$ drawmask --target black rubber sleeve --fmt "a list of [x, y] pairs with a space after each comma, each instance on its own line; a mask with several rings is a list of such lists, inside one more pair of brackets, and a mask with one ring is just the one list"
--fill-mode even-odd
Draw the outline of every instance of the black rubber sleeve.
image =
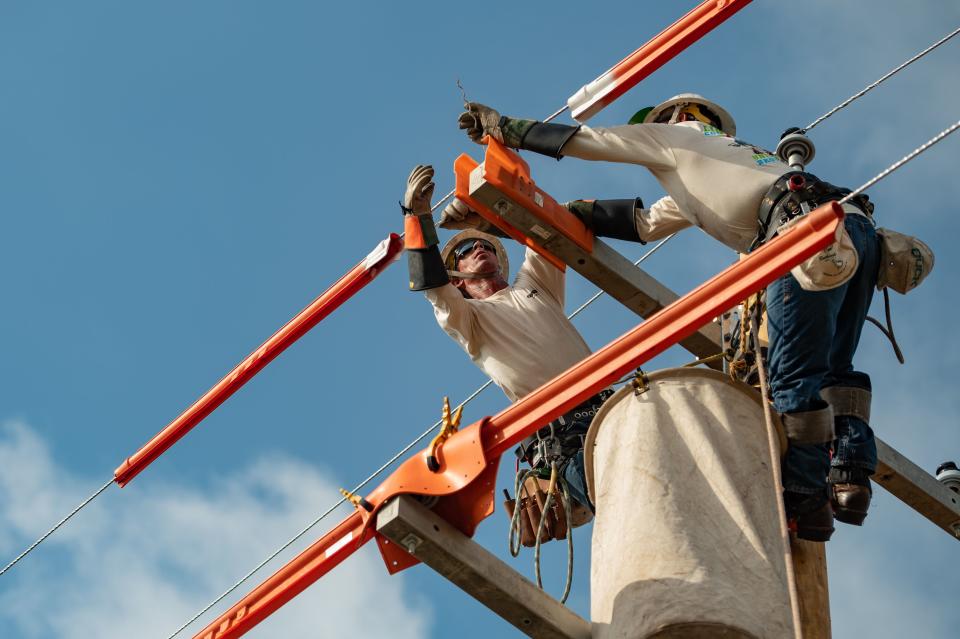
[[635, 220], [635, 208], [643, 208], [643, 201], [639, 198], [619, 199], [597, 200], [592, 202], [582, 201], [571, 202], [566, 205], [569, 210], [579, 217], [595, 236], [613, 238], [645, 244], [637, 232]]
[[426, 249], [406, 249], [407, 254], [409, 277], [409, 290], [414, 291], [421, 291], [440, 287], [448, 283], [449, 279], [446, 268], [442, 260], [438, 247], [434, 245]]
[[[562, 150], [568, 141], [576, 134], [580, 127], [557, 124], [536, 122], [531, 125], [522, 121], [524, 132], [516, 148], [533, 151], [559, 160], [563, 157]], [[501, 121], [501, 129], [510, 129], [513, 119], [504, 117]]]

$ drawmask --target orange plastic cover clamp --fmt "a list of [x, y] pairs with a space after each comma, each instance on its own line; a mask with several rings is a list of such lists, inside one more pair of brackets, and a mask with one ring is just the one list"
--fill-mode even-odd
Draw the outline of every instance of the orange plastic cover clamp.
[[706, 0], [596, 79], [578, 90], [567, 102], [573, 118], [580, 122], [585, 122], [677, 55], [748, 4], [751, 0]]
[[[408, 460], [366, 498], [377, 510], [395, 495], [406, 494], [442, 495], [433, 509], [467, 534], [472, 534], [479, 522], [493, 511], [492, 489], [499, 458], [525, 437], [674, 344], [834, 241], [837, 224], [844, 218], [842, 208], [833, 201], [814, 210], [791, 229], [668, 306], [644, 322], [504, 410], [454, 434], [443, 447], [440, 473], [430, 473], [425, 462], [429, 449]], [[360, 522], [372, 522], [372, 515], [358, 512], [295, 559], [199, 634], [194, 639], [232, 639], [241, 635], [284, 602], [290, 599], [331, 568], [368, 539], [371, 530]], [[359, 543], [339, 546], [347, 529]], [[334, 546], [337, 550], [331, 557], [323, 558]], [[404, 553], [393, 545], [393, 553]]]
[[536, 185], [530, 174], [529, 165], [518, 155], [493, 138], [488, 137], [484, 165], [484, 177], [492, 185], [535, 216], [560, 232], [582, 249], [588, 252], [593, 252], [594, 236], [578, 218]]
[[516, 241], [536, 251], [554, 266], [562, 271], [566, 269], [565, 263], [514, 227], [497, 214], [480, 202], [471, 197], [469, 185], [471, 172], [480, 165], [467, 154], [461, 154], [455, 161], [454, 165], [455, 179], [455, 196], [466, 203], [482, 217], [499, 228]]
[[115, 470], [114, 481], [122, 488], [140, 472], [165, 452], [282, 352], [370, 282], [399, 256], [403, 249], [403, 242], [397, 234], [390, 234], [366, 259], [354, 267], [273, 335], [202, 396]]

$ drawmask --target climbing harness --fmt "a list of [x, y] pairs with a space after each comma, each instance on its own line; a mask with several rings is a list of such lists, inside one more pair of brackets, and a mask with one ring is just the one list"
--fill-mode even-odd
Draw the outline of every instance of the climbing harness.
[[[751, 250], [771, 239], [786, 224], [820, 205], [833, 200], [838, 200], [853, 193], [848, 189], [838, 187], [824, 181], [809, 173], [798, 171], [792, 171], [784, 174], [770, 187], [762, 200], [758, 213], [759, 231]], [[873, 204], [869, 202], [868, 196], [858, 194], [847, 200], [872, 222]]]
[[582, 448], [584, 437], [591, 421], [601, 406], [614, 392], [608, 390], [604, 390], [573, 408], [563, 415], [552, 421], [535, 434], [525, 439], [515, 452], [517, 457], [525, 461], [535, 468], [539, 467], [547, 461], [542, 442], [549, 439], [555, 439], [560, 447], [560, 453], [564, 458], [568, 458]]

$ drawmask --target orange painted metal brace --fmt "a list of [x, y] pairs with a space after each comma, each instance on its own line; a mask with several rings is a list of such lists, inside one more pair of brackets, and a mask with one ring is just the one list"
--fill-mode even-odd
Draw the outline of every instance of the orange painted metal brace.
[[399, 257], [403, 249], [403, 242], [397, 234], [390, 234], [363, 260], [342, 277], [266, 341], [202, 396], [115, 470], [114, 480], [120, 487], [124, 486], [198, 424], [289, 346], [305, 334], [348, 299], [368, 284], [381, 272]]
[[663, 65], [748, 4], [751, 0], [706, 0], [592, 82], [584, 86], [567, 100], [573, 119], [583, 123], [610, 104]]
[[618, 380], [749, 295], [761, 289], [793, 267], [834, 241], [837, 225], [843, 218], [843, 210], [835, 203], [825, 204], [803, 218], [796, 226], [668, 306], [643, 323], [494, 416], [483, 419], [456, 433], [446, 443], [439, 456], [440, 470], [432, 473], [425, 462], [429, 449], [405, 461], [388, 479], [366, 497], [374, 511], [357, 510], [197, 635], [194, 639], [230, 639], [239, 637], [330, 570], [375, 536], [391, 574], [417, 563], [416, 559], [373, 531], [376, 513], [387, 501], [400, 494], [414, 494], [440, 497], [432, 510], [470, 537], [479, 523], [493, 512], [496, 472], [501, 456], [538, 428]]

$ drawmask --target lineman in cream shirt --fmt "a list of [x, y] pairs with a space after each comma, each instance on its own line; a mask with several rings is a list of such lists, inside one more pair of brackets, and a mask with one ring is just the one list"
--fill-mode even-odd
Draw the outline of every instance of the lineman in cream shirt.
[[[880, 249], [871, 218], [872, 206], [863, 198], [844, 205], [846, 216], [838, 243], [772, 284], [767, 291], [770, 378], [774, 404], [783, 417], [790, 445], [782, 468], [788, 516], [796, 522], [799, 537], [825, 542], [833, 532], [833, 518], [859, 526], [865, 518], [871, 491], [868, 478], [876, 469], [876, 447], [869, 421], [870, 383], [868, 375], [854, 370], [852, 360], [876, 282]], [[696, 226], [735, 251], [745, 252], [773, 235], [781, 225], [807, 208], [849, 193], [805, 173], [799, 190], [787, 189], [790, 168], [766, 150], [737, 139], [734, 120], [722, 107], [695, 94], [683, 94], [636, 114], [629, 125], [606, 129], [548, 124], [506, 117], [483, 105], [469, 104], [458, 123], [476, 143], [486, 134], [509, 146], [558, 157], [637, 164], [652, 172], [670, 197], [648, 210], [638, 207], [611, 220], [601, 215], [603, 226], [618, 229], [618, 237], [640, 241], [655, 240], [686, 226]], [[573, 209], [590, 227], [593, 212]]]
[[[463, 202], [455, 201], [444, 211], [444, 226], [468, 229], [456, 234], [440, 252], [430, 210], [433, 170], [427, 166], [417, 166], [409, 177], [405, 197], [405, 238], [410, 276], [410, 290], [423, 290], [441, 328], [462, 347], [474, 363], [492, 379], [513, 403], [588, 356], [591, 351], [564, 312], [564, 273], [529, 248], [512, 286], [507, 281], [509, 270], [508, 256], [498, 238], [473, 228], [480, 220]], [[584, 480], [582, 442], [593, 416], [608, 393], [603, 393], [587, 400], [552, 423], [564, 456], [561, 473], [566, 480], [572, 497], [592, 510]], [[535, 448], [536, 436], [525, 441], [518, 454], [535, 466], [541, 463]], [[596, 202], [597, 211], [625, 206], [632, 212], [636, 200]], [[549, 424], [540, 432], [549, 434]]]

